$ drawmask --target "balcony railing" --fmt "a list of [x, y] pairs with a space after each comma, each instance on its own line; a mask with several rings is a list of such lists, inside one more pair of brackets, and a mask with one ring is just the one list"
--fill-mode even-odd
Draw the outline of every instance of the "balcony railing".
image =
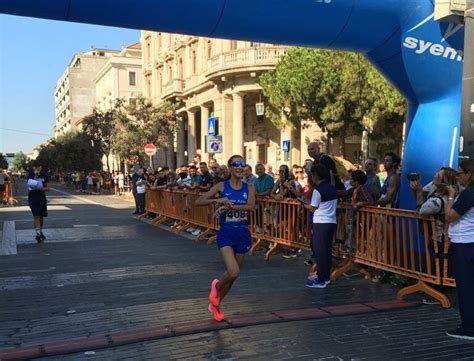
[[236, 50], [220, 54], [213, 57], [208, 60], [208, 67], [207, 72], [209, 74], [233, 68], [257, 66], [262, 65], [275, 65], [284, 54], [286, 50], [286, 47], [280, 46], [278, 47], [261, 47], [241, 49]]
[[185, 81], [180, 79], [173, 79], [173, 80], [167, 83], [163, 86], [163, 90], [162, 97], [165, 97], [174, 94], [181, 94], [184, 89], [185, 85]]
[[194, 87], [209, 80], [209, 77], [216, 73], [232, 69], [261, 66], [274, 66], [284, 54], [287, 48], [283, 46], [262, 46], [235, 50], [219, 54], [209, 59], [207, 65], [207, 69], [197, 74], [187, 77], [186, 80], [176, 78], [163, 85], [161, 94], [158, 97], [165, 98], [174, 95], [180, 95], [186, 90]]

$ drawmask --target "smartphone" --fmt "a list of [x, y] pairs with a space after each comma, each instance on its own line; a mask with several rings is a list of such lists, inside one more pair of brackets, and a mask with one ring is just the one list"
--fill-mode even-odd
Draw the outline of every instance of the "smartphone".
[[418, 173], [411, 173], [407, 174], [407, 176], [408, 180], [413, 181], [419, 181], [420, 179], [420, 174]]

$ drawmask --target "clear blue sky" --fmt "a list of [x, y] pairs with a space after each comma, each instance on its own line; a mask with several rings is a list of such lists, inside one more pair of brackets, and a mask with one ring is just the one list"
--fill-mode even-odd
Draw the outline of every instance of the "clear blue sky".
[[[138, 30], [133, 30], [62, 22], [29, 18], [0, 15], [0, 152], [30, 152], [32, 148], [53, 136], [52, 130], [55, 121], [54, 108], [54, 89], [56, 82], [63, 72], [75, 53], [88, 51], [91, 46], [112, 49], [120, 49], [122, 45], [126, 46], [139, 41], [140, 34]], [[36, 133], [42, 134], [21, 133], [17, 131]], [[4, 128], [13, 129], [18, 131], [5, 130]]]

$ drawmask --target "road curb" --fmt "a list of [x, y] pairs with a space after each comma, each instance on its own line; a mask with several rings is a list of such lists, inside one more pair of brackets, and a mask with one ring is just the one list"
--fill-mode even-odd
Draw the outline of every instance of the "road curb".
[[33, 358], [57, 355], [62, 355], [101, 349], [147, 341], [226, 329], [254, 326], [277, 323], [288, 322], [371, 313], [375, 313], [416, 307], [421, 304], [395, 300], [381, 302], [359, 303], [326, 307], [276, 311], [253, 314], [234, 315], [220, 323], [213, 320], [202, 320], [190, 322], [179, 323], [172, 325], [130, 330], [103, 335], [59, 341], [36, 345], [5, 349], [0, 349], [0, 360], [24, 360]]

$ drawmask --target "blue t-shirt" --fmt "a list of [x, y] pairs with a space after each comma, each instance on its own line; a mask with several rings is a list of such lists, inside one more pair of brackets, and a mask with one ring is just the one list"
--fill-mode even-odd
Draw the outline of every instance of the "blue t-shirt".
[[274, 185], [274, 178], [267, 174], [264, 174], [264, 175], [257, 178], [254, 184], [255, 185], [256, 193], [258, 194], [273, 189]]
[[462, 191], [452, 207], [461, 217], [461, 218], [449, 224], [449, 237], [451, 242], [458, 243], [474, 243], [474, 187], [470, 187]]
[[[221, 228], [248, 228], [248, 211], [236, 210], [227, 210], [220, 215], [220, 222]], [[232, 188], [229, 181], [224, 181], [224, 188], [221, 197], [225, 197], [229, 199], [232, 204], [237, 205], [242, 205], [247, 204], [248, 198], [248, 184], [242, 182], [242, 185], [240, 189], [236, 190]]]

